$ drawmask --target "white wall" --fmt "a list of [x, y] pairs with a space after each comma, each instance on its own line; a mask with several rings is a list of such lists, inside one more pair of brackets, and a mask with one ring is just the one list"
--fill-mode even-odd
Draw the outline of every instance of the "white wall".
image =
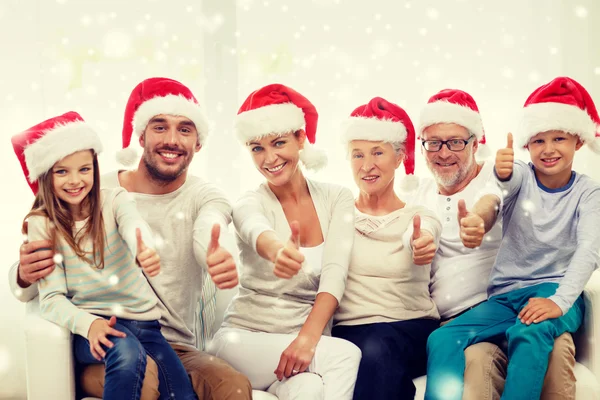
[[[104, 172], [116, 167], [112, 156], [119, 147], [123, 108], [131, 88], [145, 77], [163, 75], [183, 81], [195, 91], [213, 121], [213, 136], [194, 162], [193, 171], [221, 184], [232, 199], [261, 180], [233, 136], [230, 123], [240, 103], [250, 92], [267, 83], [280, 82], [299, 90], [315, 103], [320, 114], [317, 144], [330, 150], [330, 164], [317, 178], [353, 185], [339, 139], [338, 125], [355, 107], [378, 95], [403, 106], [416, 121], [420, 108], [431, 94], [445, 87], [455, 87], [470, 91], [479, 104], [491, 148], [503, 145], [514, 114], [534, 88], [558, 75], [570, 75], [586, 86], [600, 107], [600, 55], [596, 38], [600, 37], [600, 3], [593, 0], [547, 0], [488, 2], [469, 0], [407, 1], [320, 0], [304, 1], [213, 0], [193, 1], [4, 0], [0, 2], [0, 36], [2, 40], [0, 70], [0, 137], [5, 145], [0, 147], [5, 193], [0, 210], [0, 275], [5, 274], [18, 255], [20, 223], [33, 200], [9, 143], [10, 136], [46, 118], [71, 109], [78, 111], [102, 134], [106, 150], [100, 161]], [[0, 278], [0, 301], [2, 305], [0, 343], [0, 398], [25, 398], [22, 323], [23, 307], [10, 295], [6, 279]], [[576, 157], [576, 169], [600, 180], [599, 158], [584, 148]], [[417, 174], [428, 174], [421, 157], [417, 156]]]

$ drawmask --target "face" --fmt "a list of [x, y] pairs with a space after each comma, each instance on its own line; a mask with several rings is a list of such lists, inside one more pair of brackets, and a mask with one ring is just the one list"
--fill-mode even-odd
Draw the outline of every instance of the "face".
[[199, 151], [201, 147], [199, 143], [197, 130], [193, 122], [186, 117], [160, 114], [150, 120], [143, 134], [140, 138], [140, 143], [144, 150], [142, 159], [148, 171], [155, 179], [168, 182], [174, 180], [186, 171], [193, 158], [194, 154]]
[[94, 184], [93, 154], [91, 150], [84, 150], [72, 154], [60, 160], [53, 166], [51, 171], [52, 175], [53, 189], [56, 196], [61, 200], [68, 204], [70, 209], [73, 214], [79, 214], [81, 211], [81, 204], [90, 192]]
[[298, 168], [299, 152], [303, 147], [305, 138], [304, 130], [300, 130], [295, 133], [290, 133], [282, 135], [270, 135], [247, 143], [247, 147], [251, 155], [256, 167], [267, 180], [270, 183], [275, 186], [280, 186], [288, 183]]
[[568, 171], [570, 173], [572, 166], [575, 151], [579, 150], [583, 144], [578, 137], [561, 131], [549, 131], [538, 134], [531, 138], [527, 146], [530, 154], [531, 160], [535, 167], [537, 172], [547, 176], [557, 175], [562, 172]]
[[[422, 146], [421, 150], [425, 157], [428, 166], [435, 178], [437, 183], [444, 187], [452, 187], [458, 185], [470, 176], [473, 168], [477, 168], [474, 155], [477, 148], [477, 140], [473, 137], [462, 151], [452, 151], [448, 149], [447, 145], [443, 145], [439, 151], [435, 152], [426, 151]], [[423, 132], [422, 139], [429, 141], [444, 141], [456, 139], [461, 140], [469, 140], [470, 134], [466, 128], [456, 124], [436, 124], [426, 128]]]
[[350, 142], [349, 149], [351, 160], [351, 166], [355, 181], [360, 191], [371, 195], [381, 193], [391, 185], [393, 185], [396, 170], [404, 159], [404, 155], [396, 153], [390, 143], [375, 141], [355, 140]]

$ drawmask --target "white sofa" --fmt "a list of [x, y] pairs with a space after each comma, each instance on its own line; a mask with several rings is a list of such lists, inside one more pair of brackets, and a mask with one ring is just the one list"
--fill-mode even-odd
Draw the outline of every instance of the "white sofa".
[[[28, 400], [45, 400], [50, 399], [71, 400], [75, 398], [75, 387], [71, 349], [71, 335], [68, 331], [42, 319], [39, 314], [38, 300], [35, 299], [27, 304], [25, 325], [27, 382]], [[575, 335], [577, 350], [577, 363], [575, 369], [577, 380], [577, 400], [600, 400], [600, 272], [595, 272], [586, 287], [584, 293], [586, 312], [583, 328]], [[233, 294], [233, 290], [219, 293], [217, 309], [219, 313], [223, 312], [224, 306]], [[423, 376], [414, 380], [417, 387], [416, 399], [423, 399], [425, 387], [426, 377]], [[265, 392], [253, 391], [253, 398], [260, 400], [277, 399], [272, 395]]]

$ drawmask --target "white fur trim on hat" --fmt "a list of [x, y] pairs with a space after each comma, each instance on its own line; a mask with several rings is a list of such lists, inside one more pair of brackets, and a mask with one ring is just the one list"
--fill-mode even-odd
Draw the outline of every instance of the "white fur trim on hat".
[[355, 140], [382, 141], [387, 142], [405, 142], [407, 135], [407, 131], [405, 126], [400, 122], [388, 120], [383, 120], [372, 117], [350, 117], [342, 123], [342, 140], [345, 143]]
[[326, 152], [322, 149], [321, 149], [310, 143], [306, 140], [303, 148], [300, 152], [299, 157], [301, 161], [307, 169], [315, 171], [319, 170], [327, 165], [328, 158]]
[[305, 126], [305, 119], [303, 110], [294, 104], [294, 103], [286, 103], [270, 105], [240, 113], [235, 118], [234, 128], [239, 139], [244, 143], [250, 142], [250, 140], [273, 134], [283, 134], [299, 130]]
[[103, 149], [102, 144], [97, 134], [84, 121], [78, 121], [70, 123], [56, 126], [52, 129], [48, 131], [36, 141], [25, 148], [24, 153], [26, 164], [29, 171], [29, 180], [32, 184], [43, 174], [50, 170], [56, 162], [69, 155], [79, 151], [90, 149], [99, 154]]
[[531, 138], [539, 133], [555, 130], [563, 131], [569, 133], [579, 136], [583, 142], [590, 143], [594, 141], [597, 127], [587, 112], [575, 106], [559, 103], [549, 102], [530, 104], [522, 110], [522, 115], [518, 132], [518, 137], [516, 141], [519, 147], [525, 147]]
[[143, 133], [151, 119], [156, 116], [161, 114], [178, 116], [182, 116], [188, 118], [195, 124], [200, 144], [204, 144], [208, 135], [209, 127], [208, 121], [204, 113], [198, 104], [180, 95], [169, 95], [165, 96], [158, 96], [148, 100], [141, 104], [135, 113], [132, 123], [133, 131], [138, 137]]
[[423, 130], [432, 125], [440, 123], [453, 123], [464, 127], [476, 136], [480, 141], [484, 134], [483, 124], [480, 114], [467, 107], [441, 100], [432, 103], [428, 103], [422, 110], [420, 117], [418, 132], [422, 134]]

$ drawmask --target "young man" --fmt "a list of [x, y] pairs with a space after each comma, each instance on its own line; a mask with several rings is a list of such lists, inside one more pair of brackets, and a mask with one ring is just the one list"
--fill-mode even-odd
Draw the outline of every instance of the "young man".
[[[165, 308], [161, 321], [163, 334], [175, 350], [189, 374], [199, 399], [251, 399], [250, 381], [225, 362], [199, 350], [203, 348], [214, 323], [214, 283], [221, 289], [234, 288], [238, 282], [237, 270], [232, 256], [235, 246], [229, 236], [220, 237], [220, 231], [226, 231], [231, 219], [232, 208], [222, 191], [212, 184], [187, 174], [190, 163], [206, 139], [208, 123], [191, 91], [179, 82], [164, 78], [149, 78], [135, 87], [126, 106], [123, 130], [123, 150], [119, 155], [124, 163], [134, 161], [135, 151], [129, 147], [135, 134], [144, 150], [137, 170], [114, 172], [103, 177], [101, 183], [103, 187], [123, 187], [135, 197], [139, 211], [152, 229], [161, 259], [161, 273], [149, 281]], [[54, 267], [51, 251], [35, 251], [49, 246], [44, 242], [32, 242], [21, 246], [20, 263], [11, 269], [9, 277], [14, 294], [22, 301], [29, 301], [37, 295], [36, 281], [48, 274]], [[104, 379], [104, 366], [98, 365], [86, 369], [82, 376], [82, 386], [87, 393], [101, 398]], [[158, 383], [156, 375], [150, 370], [144, 383], [144, 393], [155, 393]], [[198, 306], [202, 307], [202, 318], [199, 311]]]
[[[497, 186], [493, 172], [494, 162], [477, 162], [476, 153], [486, 152], [484, 130], [477, 104], [471, 95], [461, 90], [446, 89], [432, 96], [422, 112], [418, 127], [423, 145], [422, 152], [434, 179], [422, 182], [411, 200], [417, 204], [422, 204], [437, 212], [443, 226], [439, 248], [432, 263], [430, 291], [439, 311], [443, 325], [486, 300], [490, 273], [500, 245], [502, 234], [502, 222], [498, 215], [502, 208], [502, 192]], [[503, 390], [506, 373], [507, 357], [496, 344], [482, 342], [466, 348], [465, 383], [464, 400], [499, 399]], [[569, 333], [557, 339], [543, 394], [549, 396], [558, 393], [574, 397], [575, 383], [573, 370], [575, 363], [573, 342]]]
[[[593, 150], [600, 151], [600, 141], [596, 136], [600, 121], [591, 97], [581, 85], [569, 78], [558, 78], [536, 90], [526, 101], [519, 136], [519, 143], [528, 149], [532, 161], [529, 165], [515, 160], [510, 133], [507, 148], [499, 150], [496, 158], [495, 173], [504, 192], [503, 239], [491, 275], [488, 290], [489, 299], [433, 333], [428, 340], [428, 375], [426, 399], [461, 399], [465, 361], [463, 350], [472, 344], [507, 336], [509, 360], [507, 378], [502, 397], [515, 400], [540, 398], [550, 355], [556, 338], [566, 332], [575, 332], [582, 322], [584, 309], [581, 293], [591, 274], [599, 265], [600, 238], [597, 234], [597, 227], [600, 222], [600, 184], [571, 170], [574, 153], [585, 143], [590, 143]], [[449, 392], [449, 382], [455, 390]]]

